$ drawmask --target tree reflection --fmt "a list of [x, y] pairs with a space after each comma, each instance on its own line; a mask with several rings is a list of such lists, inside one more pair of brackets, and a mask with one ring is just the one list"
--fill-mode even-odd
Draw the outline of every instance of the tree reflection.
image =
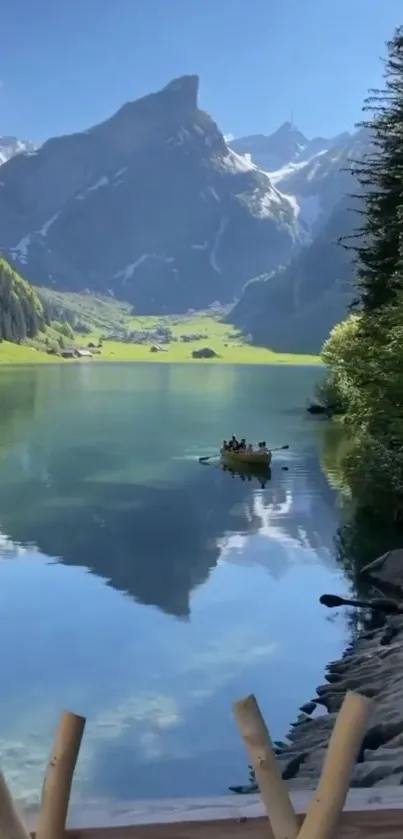
[[[341, 521], [335, 536], [335, 548], [337, 560], [350, 583], [352, 595], [358, 599], [367, 599], [374, 596], [374, 585], [361, 574], [363, 567], [387, 551], [401, 546], [402, 538], [402, 526], [386, 523], [360, 504], [360, 498], [351, 498], [347, 481], [343, 468], [343, 459], [348, 449], [349, 444], [348, 429], [334, 423], [327, 423], [317, 427], [321, 445], [321, 466], [330, 484], [338, 489]], [[364, 626], [369, 627], [384, 619], [376, 614], [353, 611], [349, 613], [349, 623], [353, 634]]]
[[32, 421], [35, 413], [37, 393], [37, 381], [31, 377], [26, 378], [22, 372], [12, 378], [8, 372], [2, 370], [0, 378], [0, 454], [5, 454], [11, 445], [18, 440], [20, 430]]

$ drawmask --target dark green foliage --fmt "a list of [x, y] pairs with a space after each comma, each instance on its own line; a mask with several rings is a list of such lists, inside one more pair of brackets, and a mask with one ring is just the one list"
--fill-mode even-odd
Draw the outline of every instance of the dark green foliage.
[[361, 161], [354, 164], [352, 169], [363, 190], [363, 225], [353, 237], [357, 243], [352, 246], [357, 258], [356, 282], [358, 294], [357, 303], [363, 310], [368, 312], [396, 301], [396, 292], [403, 288], [402, 262], [403, 208], [403, 26], [395, 31], [394, 39], [388, 43], [388, 55], [385, 65], [385, 86], [383, 90], [372, 90], [365, 103], [364, 110], [370, 112], [371, 117], [362, 123], [370, 132], [372, 140], [369, 152]]
[[44, 311], [39, 298], [30, 284], [23, 280], [4, 258], [0, 256], [0, 340], [6, 340], [17, 344], [28, 338], [33, 338], [44, 325]]
[[323, 350], [323, 357], [330, 370], [330, 386], [338, 390], [352, 434], [351, 448], [342, 463], [346, 479], [358, 504], [363, 508], [375, 510], [384, 518], [390, 517], [396, 521], [403, 521], [403, 26], [388, 45], [385, 90], [372, 95], [368, 105], [373, 111], [372, 121], [366, 123], [371, 130], [374, 144], [371, 153], [357, 173], [361, 183], [369, 192], [363, 199], [363, 223], [358, 235], [356, 289], [359, 314], [334, 328]]

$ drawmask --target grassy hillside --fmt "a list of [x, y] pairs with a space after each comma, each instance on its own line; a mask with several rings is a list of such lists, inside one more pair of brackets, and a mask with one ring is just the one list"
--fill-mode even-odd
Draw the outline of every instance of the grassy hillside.
[[[224, 322], [219, 315], [205, 312], [174, 316], [134, 316], [130, 305], [110, 298], [97, 297], [90, 294], [63, 293], [41, 288], [37, 290], [46, 313], [48, 321], [34, 338], [25, 342], [23, 346], [16, 346], [5, 342], [0, 345], [0, 363], [32, 363], [61, 361], [59, 354], [48, 355], [50, 350], [57, 354], [67, 349], [91, 347], [94, 352], [93, 361], [120, 361], [175, 362], [245, 364], [294, 363], [308, 364], [319, 362], [317, 356], [274, 353], [269, 349], [249, 345], [234, 326]], [[193, 359], [192, 352], [203, 347], [209, 347], [218, 355], [215, 359]], [[159, 335], [162, 329], [165, 342], [161, 343]], [[152, 345], [160, 347], [158, 351], [151, 352]]]
[[[104, 341], [101, 358], [112, 360], [132, 360], [141, 361], [209, 363], [252, 364], [291, 363], [299, 363], [303, 364], [319, 362], [319, 358], [315, 356], [299, 355], [292, 355], [284, 353], [275, 353], [264, 347], [259, 347], [248, 345], [235, 328], [206, 313], [185, 316], [149, 317], [130, 317], [130, 325], [134, 330], [151, 329], [160, 326], [170, 329], [176, 340], [167, 345], [163, 345], [163, 351], [156, 353], [150, 352], [150, 344], [128, 344], [112, 341]], [[215, 359], [193, 359], [192, 352], [203, 347], [209, 347], [215, 351], [219, 357]], [[180, 339], [183, 336], [199, 335], [207, 336], [184, 342]]]
[[37, 291], [52, 321], [67, 321], [78, 334], [84, 335], [94, 331], [100, 334], [106, 333], [128, 325], [132, 309], [130, 304], [116, 300], [111, 297], [98, 296], [87, 293], [80, 293], [61, 292], [50, 289], [39, 287]]

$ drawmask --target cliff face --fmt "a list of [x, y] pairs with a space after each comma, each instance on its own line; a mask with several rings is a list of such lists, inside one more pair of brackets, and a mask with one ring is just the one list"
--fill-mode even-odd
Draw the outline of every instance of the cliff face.
[[230, 321], [247, 333], [251, 334], [255, 343], [269, 346], [275, 350], [305, 353], [318, 353], [331, 328], [346, 316], [347, 308], [353, 297], [353, 260], [351, 251], [347, 251], [338, 244], [338, 238], [352, 232], [356, 224], [356, 215], [350, 212], [350, 199], [342, 199], [333, 210], [327, 222], [310, 245], [301, 249], [285, 269], [247, 284], [243, 294], [229, 316]]

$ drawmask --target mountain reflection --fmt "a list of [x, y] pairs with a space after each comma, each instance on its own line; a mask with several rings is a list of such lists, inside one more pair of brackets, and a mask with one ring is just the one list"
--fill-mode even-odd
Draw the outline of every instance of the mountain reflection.
[[181, 619], [190, 615], [190, 594], [194, 588], [204, 583], [220, 557], [239, 564], [261, 563], [276, 580], [285, 575], [293, 563], [299, 561], [318, 562], [334, 568], [331, 492], [327, 495], [317, 483], [321, 478], [320, 470], [314, 474], [306, 456], [294, 463], [288, 472], [277, 471], [264, 490], [255, 489], [255, 484], [236, 479], [218, 469], [201, 467], [193, 461], [179, 482], [147, 484], [116, 481], [117, 453], [86, 446], [50, 451], [45, 456], [41, 449], [24, 446], [14, 452], [14, 472], [19, 470], [23, 479], [0, 485], [1, 526], [11, 540], [20, 544], [34, 544], [45, 555], [57, 558], [66, 565], [82, 566], [105, 580], [107, 584], [146, 605], [152, 605]]
[[[14, 379], [7, 375], [1, 392], [0, 433], [3, 446], [0, 464], [0, 526], [12, 543], [36, 546], [42, 553], [67, 565], [82, 566], [103, 579], [107, 584], [141, 602], [183, 619], [190, 615], [190, 593], [205, 581], [228, 546], [239, 545], [226, 556], [237, 562], [259, 562], [277, 579], [285, 574], [298, 555], [292, 553], [307, 549], [306, 559], [333, 565], [334, 494], [322, 475], [314, 452], [304, 452], [289, 461], [276, 454], [272, 479], [262, 491], [255, 478], [242, 480], [216, 468], [203, 468], [185, 456], [196, 447], [216, 445], [222, 429], [228, 428], [235, 418], [251, 439], [256, 439], [272, 408], [268, 383], [272, 377], [274, 390], [287, 405], [303, 398], [297, 392], [307, 386], [291, 371], [265, 370], [265, 387], [261, 386], [262, 372], [203, 367], [196, 374], [189, 367], [143, 366], [136, 368], [107, 367], [60, 368], [22, 373]], [[252, 534], [260, 550], [252, 550], [245, 561], [238, 547]], [[282, 434], [297, 435], [301, 420], [287, 418]], [[289, 472], [280, 468], [287, 461]]]
[[[61, 463], [49, 459], [47, 466], [50, 485], [34, 478], [0, 489], [1, 526], [11, 539], [22, 544], [34, 542], [42, 553], [59, 559], [66, 565], [83, 566], [104, 579], [114, 588], [127, 593], [143, 604], [156, 606], [162, 610], [178, 617], [187, 617], [190, 611], [189, 600], [191, 591], [207, 579], [220, 554], [219, 539], [224, 532], [245, 532], [254, 529], [259, 521], [247, 520], [245, 500], [249, 489], [240, 481], [225, 485], [225, 477], [216, 470], [204, 470], [194, 463], [194, 474], [182, 483], [158, 486], [118, 483], [104, 479], [91, 481], [91, 466], [95, 466], [95, 460], [82, 452], [75, 455], [86, 464], [85, 478], [81, 484], [71, 484], [69, 473], [64, 475], [63, 493], [59, 484]], [[106, 455], [101, 464], [97, 458], [97, 468], [104, 473], [110, 462]]]

